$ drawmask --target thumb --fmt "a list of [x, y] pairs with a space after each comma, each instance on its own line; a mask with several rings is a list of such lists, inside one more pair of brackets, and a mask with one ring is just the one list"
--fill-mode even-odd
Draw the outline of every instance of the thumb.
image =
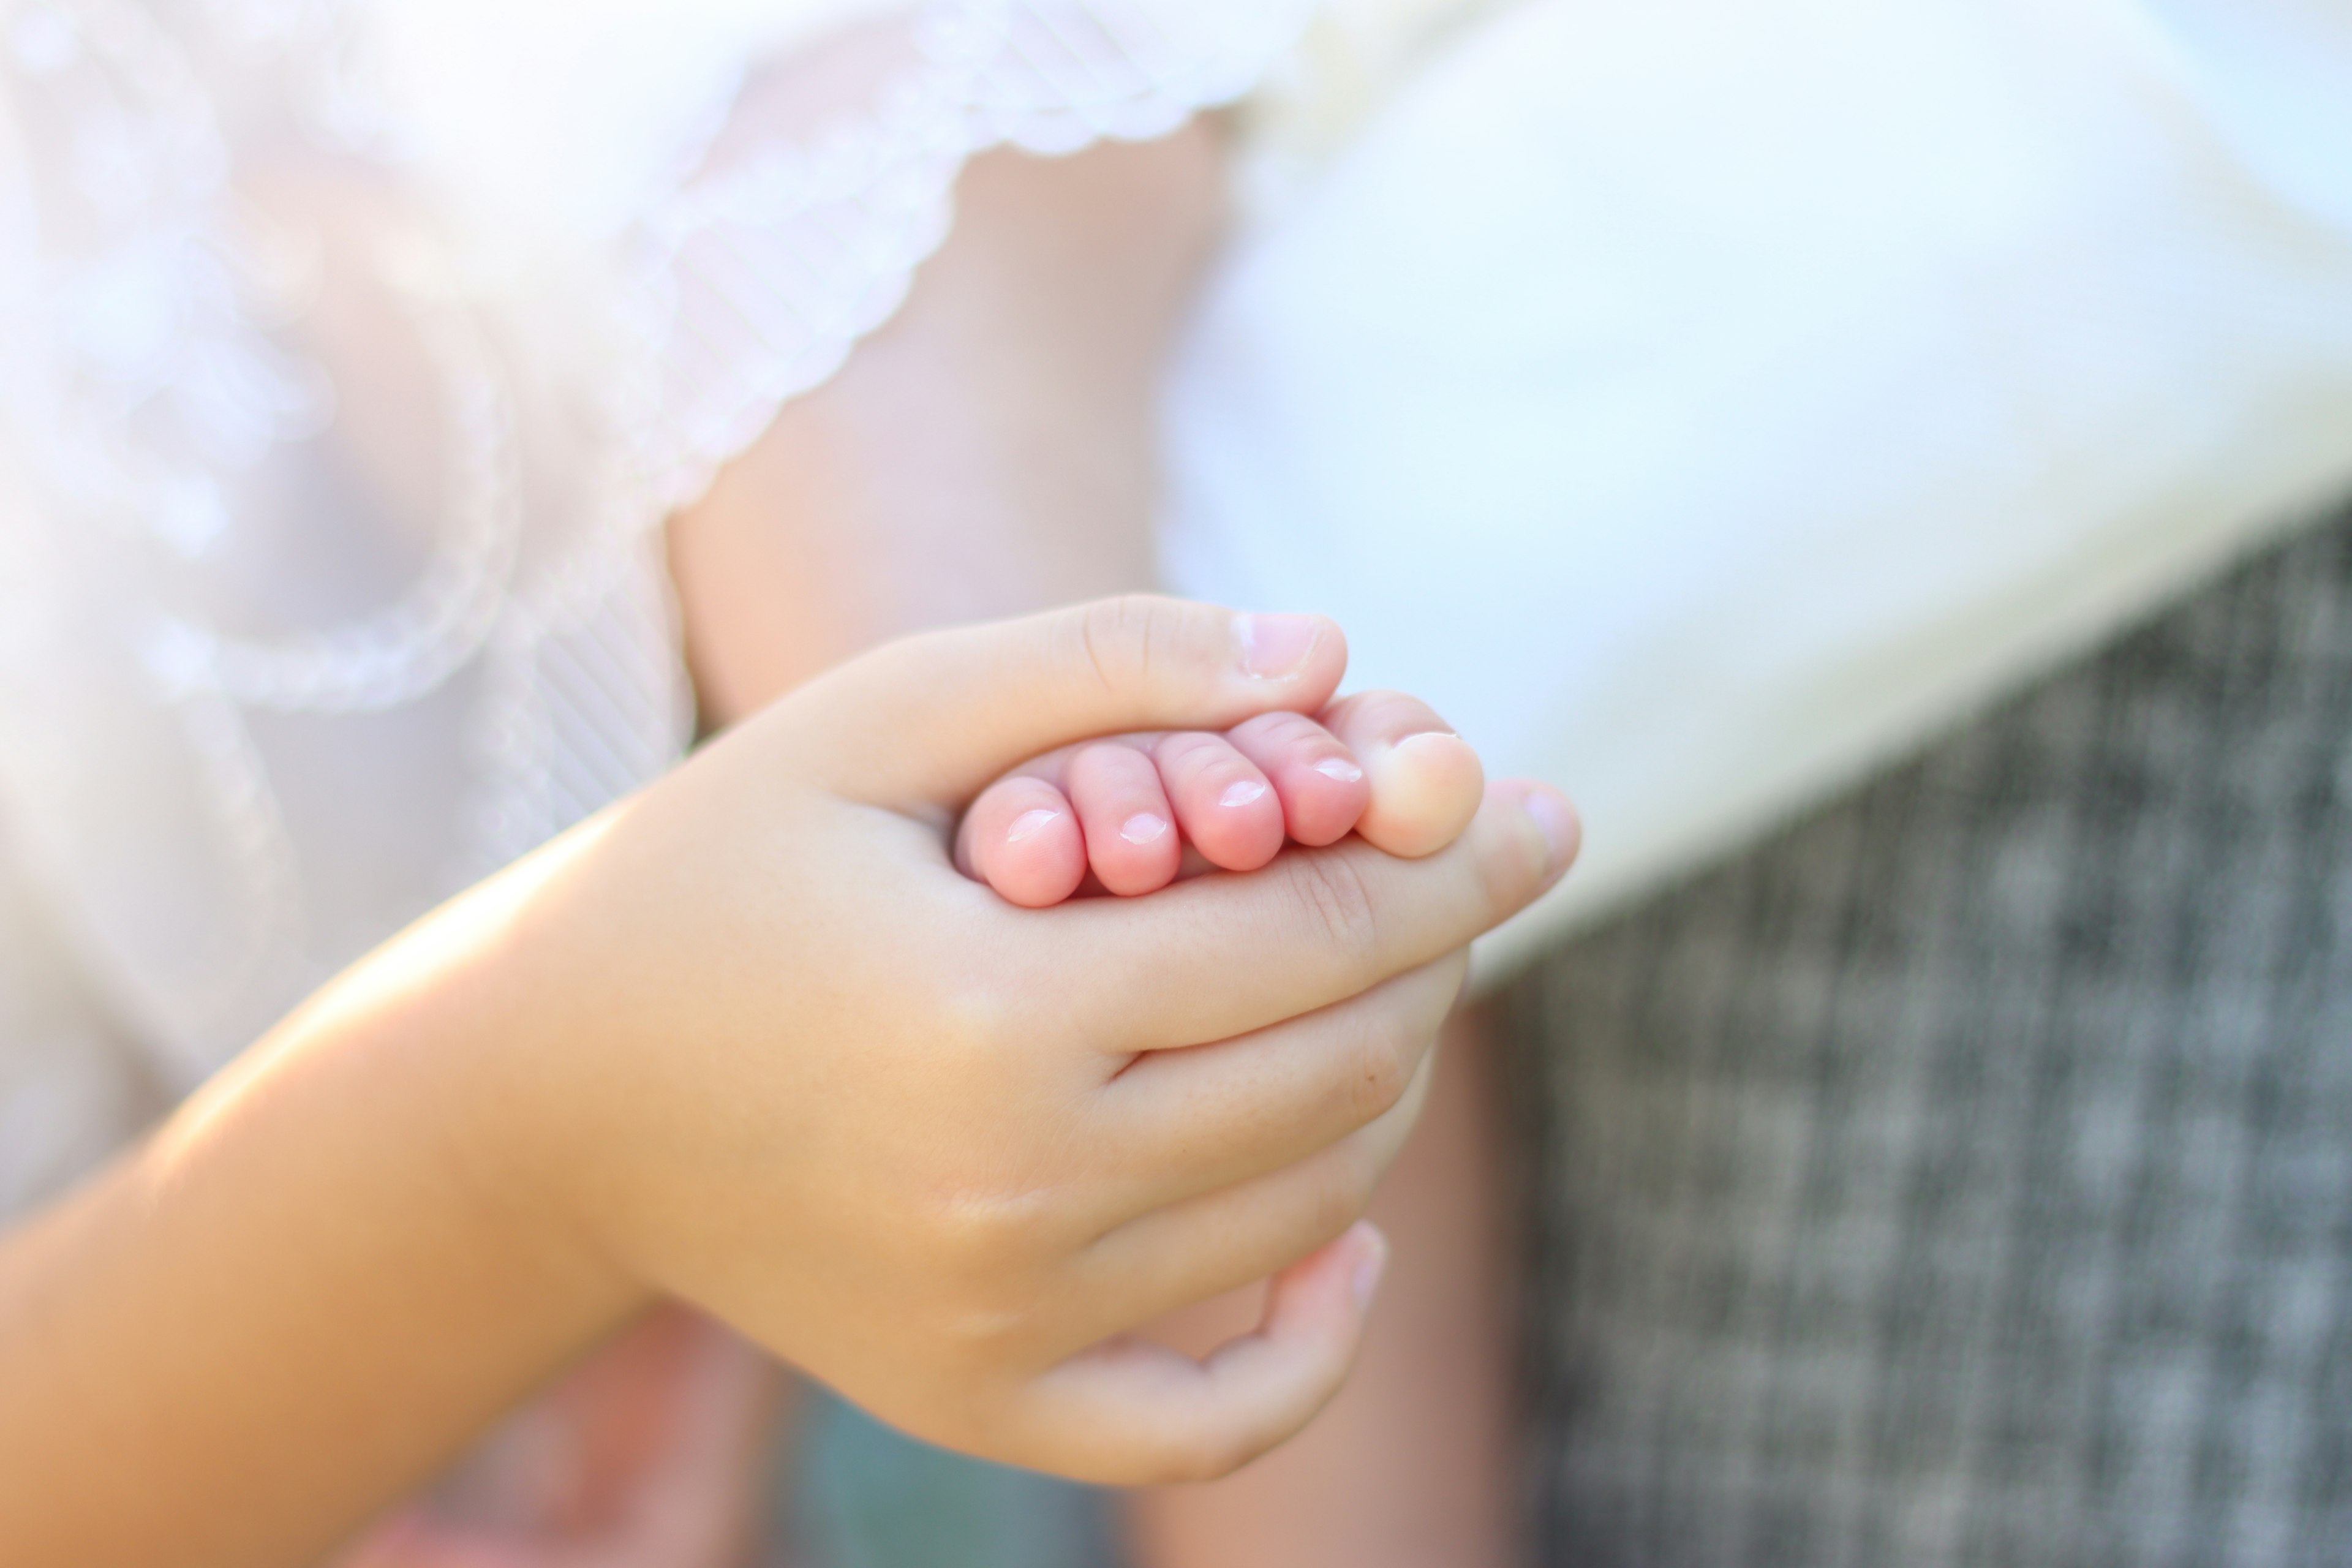
[[850, 661], [779, 704], [826, 742], [801, 758], [806, 772], [839, 795], [897, 809], [961, 805], [1000, 773], [1034, 756], [1088, 738], [1133, 731], [1224, 728], [1272, 710], [1314, 712], [1329, 700], [1346, 669], [1346, 644], [1338, 625], [1320, 616], [1245, 615], [1212, 605], [1140, 594], [904, 639]]

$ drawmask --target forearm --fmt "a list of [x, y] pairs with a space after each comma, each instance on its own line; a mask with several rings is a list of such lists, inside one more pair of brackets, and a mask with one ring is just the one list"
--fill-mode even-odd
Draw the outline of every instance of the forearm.
[[484, 1173], [470, 1151], [494, 1086], [467, 1073], [501, 1022], [499, 938], [481, 933], [481, 902], [459, 905], [361, 967], [78, 1194], [0, 1242], [0, 1563], [68, 1564], [291, 1564], [312, 1561], [344, 1531], [435, 1469], [467, 1436], [635, 1311], [636, 1293]]
[[730, 721], [870, 645], [915, 629], [1019, 613], [1151, 584], [1157, 391], [1169, 345], [1223, 224], [1223, 151], [1217, 129], [1203, 121], [1156, 142], [1107, 145], [1057, 160], [1001, 151], [975, 160], [958, 187], [957, 226], [892, 321], [863, 343], [832, 382], [787, 405], [769, 432], [727, 470], [710, 494], [672, 523], [672, 552], [698, 688], [712, 717]]

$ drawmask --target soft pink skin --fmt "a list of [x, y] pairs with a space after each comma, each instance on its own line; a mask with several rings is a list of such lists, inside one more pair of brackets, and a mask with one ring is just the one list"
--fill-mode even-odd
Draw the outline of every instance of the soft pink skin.
[[1279, 851], [1284, 839], [1285, 809], [1275, 788], [1259, 768], [1223, 737], [1198, 732], [1181, 732], [1161, 738], [1151, 753], [1186, 838], [1210, 864], [1228, 870], [1249, 871], [1269, 863]]
[[[989, 787], [968, 811], [959, 835], [958, 858], [963, 868], [1014, 904], [1043, 909], [1079, 892], [1089, 869], [1103, 891], [1130, 897], [1155, 891], [1178, 879], [1188, 847], [1211, 868], [1255, 871], [1273, 860], [1287, 837], [1309, 846], [1328, 845], [1346, 836], [1370, 803], [1370, 789], [1348, 748], [1311, 719], [1285, 712], [1251, 721], [1225, 736], [1191, 731], [1111, 738], [1049, 756]], [[1141, 843], [1128, 836], [1141, 816], [1171, 823], [1171, 829]], [[1332, 765], [1341, 776], [1317, 771], [1318, 764]]]
[[[1152, 759], [1140, 750], [1116, 743], [1095, 743], [1080, 749], [1069, 760], [1063, 781], [1085, 834], [1088, 861], [1106, 890], [1122, 897], [1151, 892], [1173, 881], [1181, 864], [1181, 845], [1173, 811]], [[1021, 845], [1007, 846], [1017, 854]]]
[[[1016, 774], [996, 782], [968, 810], [959, 839], [959, 858], [967, 872], [986, 882], [1011, 903], [1030, 908], [1045, 908], [1065, 901], [1077, 891], [1088, 871], [1087, 847], [1076, 816], [1061, 791], [1041, 777]], [[1050, 820], [1034, 817], [1037, 812], [1052, 813]], [[1017, 827], [1024, 835], [1017, 841], [1012, 837]]]
[[1284, 827], [1289, 838], [1304, 846], [1319, 847], [1337, 842], [1355, 827], [1370, 802], [1370, 787], [1353, 752], [1321, 724], [1297, 713], [1276, 712], [1249, 720], [1230, 732], [1231, 742], [1271, 779], [1284, 809]]

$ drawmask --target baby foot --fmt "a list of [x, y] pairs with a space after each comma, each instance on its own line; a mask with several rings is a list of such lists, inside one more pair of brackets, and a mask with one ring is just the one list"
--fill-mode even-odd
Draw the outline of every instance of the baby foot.
[[1423, 704], [1397, 693], [1373, 692], [1343, 700], [1317, 721], [1293, 713], [1263, 714], [1222, 735], [1194, 731], [1131, 735], [1088, 742], [1038, 759], [992, 784], [966, 813], [957, 841], [958, 866], [1015, 904], [1040, 908], [1064, 901], [1093, 880], [1103, 890], [1126, 897], [1156, 891], [1189, 869], [1254, 870], [1270, 862], [1287, 841], [1312, 847], [1335, 843], [1353, 830], [1389, 852], [1417, 857], [1450, 844], [1475, 814], [1483, 792], [1483, 771], [1475, 754]]

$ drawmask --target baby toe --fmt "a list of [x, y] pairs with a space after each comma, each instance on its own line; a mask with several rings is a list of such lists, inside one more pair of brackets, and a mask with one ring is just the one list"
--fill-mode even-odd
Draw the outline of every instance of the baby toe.
[[1356, 694], [1335, 704], [1323, 716], [1331, 730], [1363, 764], [1370, 797], [1355, 828], [1367, 841], [1390, 853], [1407, 858], [1423, 857], [1454, 843], [1476, 814], [1484, 795], [1485, 775], [1477, 752], [1425, 704], [1401, 692], [1377, 691]]
[[1297, 713], [1265, 714], [1244, 722], [1228, 734], [1233, 745], [1271, 781], [1280, 802], [1288, 837], [1305, 846], [1318, 847], [1334, 843], [1348, 834], [1366, 809], [1370, 794], [1364, 769], [1344, 743], [1320, 724]]
[[1111, 893], [1128, 897], [1157, 890], [1175, 879], [1182, 849], [1175, 816], [1151, 758], [1133, 746], [1107, 742], [1087, 747], [1072, 757], [1065, 771], [1065, 782], [1085, 835], [1087, 857], [1099, 882]]
[[1209, 864], [1230, 870], [1251, 870], [1265, 865], [1280, 851], [1286, 828], [1283, 807], [1271, 784], [1260, 769], [1223, 737], [1200, 732], [1181, 732], [1162, 738], [1152, 753], [1182, 832]]
[[1002, 779], [984, 792], [966, 814], [958, 838], [958, 867], [984, 882], [1010, 902], [1028, 908], [1045, 908], [1065, 901], [1077, 890], [1087, 868], [1085, 844], [1076, 813], [1061, 791], [1045, 780], [1028, 775]]

